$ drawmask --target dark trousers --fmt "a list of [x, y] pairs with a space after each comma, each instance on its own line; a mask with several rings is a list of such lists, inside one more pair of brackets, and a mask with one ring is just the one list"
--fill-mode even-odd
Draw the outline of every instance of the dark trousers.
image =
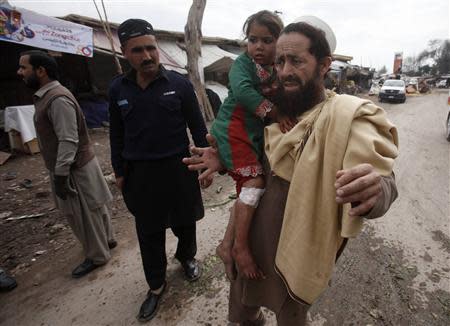
[[136, 227], [146, 279], [151, 289], [158, 289], [164, 283], [167, 263], [165, 250], [166, 230], [169, 227], [178, 239], [178, 244], [175, 257], [181, 262], [194, 258], [196, 251], [196, 221], [203, 216], [203, 207], [201, 195], [196, 173], [188, 170], [181, 160], [186, 155], [181, 154], [177, 156], [153, 161], [132, 161], [127, 163], [123, 193], [123, 197], [128, 209], [135, 216]]
[[[165, 280], [167, 263], [165, 243], [166, 239], [166, 230], [155, 232], [150, 228], [146, 227], [145, 219], [136, 217], [136, 229], [140, 247], [145, 276], [150, 288], [154, 290], [159, 289], [163, 284]], [[195, 222], [191, 225], [187, 226], [172, 227], [171, 230], [178, 239], [177, 249], [174, 257], [182, 263], [186, 261], [194, 258], [197, 250], [196, 241], [196, 227]]]

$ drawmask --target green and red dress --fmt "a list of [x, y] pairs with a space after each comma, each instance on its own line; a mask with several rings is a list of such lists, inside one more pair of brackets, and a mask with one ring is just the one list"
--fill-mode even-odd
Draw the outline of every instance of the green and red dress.
[[273, 104], [263, 96], [262, 87], [271, 84], [274, 78], [273, 67], [263, 67], [255, 62], [247, 53], [243, 53], [234, 62], [229, 73], [230, 86], [228, 95], [221, 107], [211, 129], [211, 133], [216, 139], [221, 162], [235, 180], [237, 184], [238, 194], [244, 181], [257, 176], [263, 173], [261, 162], [263, 153], [264, 127], [264, 116], [273, 108]]

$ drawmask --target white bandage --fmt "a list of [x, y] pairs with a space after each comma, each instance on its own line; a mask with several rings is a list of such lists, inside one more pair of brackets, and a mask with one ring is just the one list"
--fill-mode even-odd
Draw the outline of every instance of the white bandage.
[[264, 193], [266, 189], [254, 188], [242, 187], [239, 197], [240, 201], [245, 204], [256, 208], [258, 205], [260, 199]]

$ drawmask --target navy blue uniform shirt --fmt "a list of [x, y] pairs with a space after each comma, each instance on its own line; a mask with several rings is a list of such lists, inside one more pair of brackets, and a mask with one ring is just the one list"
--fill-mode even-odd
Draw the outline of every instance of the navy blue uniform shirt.
[[142, 89], [136, 82], [136, 71], [132, 69], [129, 73], [116, 77], [112, 82], [109, 90], [110, 132], [111, 155], [112, 165], [116, 176], [124, 176], [124, 161], [158, 160], [186, 153], [189, 146], [189, 140], [186, 128], [188, 127], [196, 146], [201, 147], [209, 146], [205, 138], [207, 131], [193, 87], [189, 80], [180, 74], [167, 70], [160, 65], [160, 71], [156, 79], [151, 82], [146, 89]]

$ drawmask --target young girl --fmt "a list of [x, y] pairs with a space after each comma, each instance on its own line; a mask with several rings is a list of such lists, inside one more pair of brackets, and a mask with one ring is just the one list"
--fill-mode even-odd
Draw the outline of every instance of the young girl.
[[230, 90], [228, 95], [220, 109], [217, 117], [212, 126], [211, 133], [216, 139], [221, 161], [236, 184], [238, 199], [233, 207], [229, 223], [223, 240], [217, 249], [218, 256], [224, 261], [228, 277], [234, 278], [234, 260], [240, 273], [246, 278], [255, 279], [263, 277], [262, 273], [256, 265], [249, 248], [248, 239], [248, 234], [253, 214], [264, 191], [264, 180], [261, 162], [263, 154], [264, 122], [265, 117], [273, 118], [274, 104], [264, 96], [270, 95], [275, 77], [273, 67], [275, 56], [276, 41], [283, 27], [281, 19], [274, 13], [264, 10], [254, 14], [247, 19], [243, 27], [244, 32], [248, 40], [247, 51], [239, 56], [233, 64], [229, 73]]

